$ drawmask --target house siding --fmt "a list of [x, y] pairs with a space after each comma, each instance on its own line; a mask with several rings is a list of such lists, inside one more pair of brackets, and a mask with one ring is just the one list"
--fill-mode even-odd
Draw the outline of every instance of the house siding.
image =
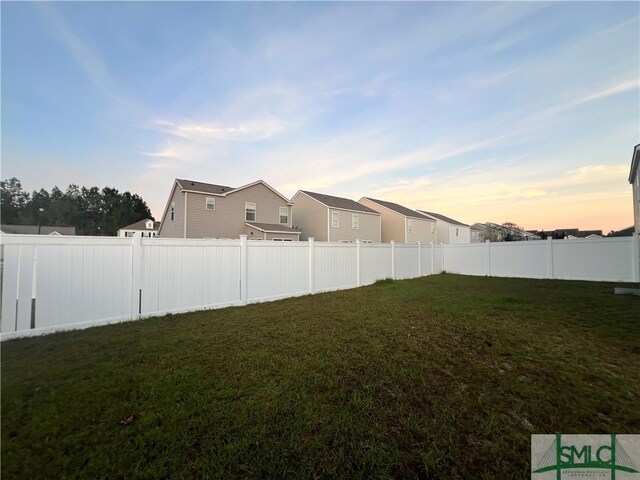
[[633, 202], [634, 210], [634, 220], [635, 232], [640, 232], [640, 171], [636, 171], [635, 175], [635, 179], [633, 183], [633, 196], [634, 204]]
[[299, 192], [292, 198], [293, 208], [293, 223], [294, 228], [301, 230], [300, 240], [307, 240], [312, 237], [319, 241], [328, 241], [327, 232], [327, 207], [303, 193]]
[[[246, 232], [245, 217], [245, 202], [256, 203], [256, 218], [254, 222], [279, 224], [279, 207], [288, 207], [288, 222], [286, 226], [291, 227], [291, 209], [287, 202], [261, 183], [251, 186], [223, 197], [199, 193], [187, 192], [187, 238], [236, 238]], [[206, 197], [215, 198], [215, 210], [206, 210]]]
[[407, 232], [407, 239], [406, 243], [410, 244], [419, 242], [424, 243], [436, 243], [436, 233], [432, 234], [431, 230], [431, 226], [436, 224], [435, 223], [426, 219], [425, 220], [412, 218], [413, 222], [413, 232]]
[[[450, 236], [450, 244], [467, 244], [471, 243], [470, 227], [465, 226], [455, 225], [449, 224]], [[456, 236], [456, 229], [458, 229], [458, 236]]]
[[[166, 208], [158, 234], [159, 237], [168, 238], [182, 238], [184, 235], [184, 194], [175, 181], [171, 196]], [[175, 214], [173, 222], [170, 216], [170, 208], [171, 202], [175, 202]]]
[[[329, 215], [327, 221], [331, 222], [331, 218], [334, 212], [338, 213], [339, 217], [339, 227], [335, 228], [330, 225], [329, 232], [329, 241], [333, 242], [363, 240], [370, 240], [377, 243], [381, 242], [381, 223], [380, 215], [365, 213], [367, 212], [354, 212], [329, 208]], [[359, 229], [352, 229], [352, 215], [357, 213], [359, 220]]]

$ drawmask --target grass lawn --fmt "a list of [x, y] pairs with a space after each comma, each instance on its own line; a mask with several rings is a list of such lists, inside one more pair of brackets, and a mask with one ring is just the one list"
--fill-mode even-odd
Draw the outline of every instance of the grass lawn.
[[614, 284], [602, 283], [469, 277], [446, 274], [408, 281], [386, 281], [368, 287], [249, 306], [165, 317], [2, 343], [2, 478], [232, 478], [236, 477], [303, 478], [399, 478], [488, 479], [530, 478], [530, 434], [535, 433], [637, 433], [640, 429], [640, 297], [613, 295]]

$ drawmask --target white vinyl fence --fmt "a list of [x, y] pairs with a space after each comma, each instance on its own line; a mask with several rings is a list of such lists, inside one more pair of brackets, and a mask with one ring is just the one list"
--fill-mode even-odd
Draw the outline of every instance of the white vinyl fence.
[[1, 235], [2, 250], [1, 301], [1, 332], [4, 339], [137, 319], [143, 317], [245, 304], [326, 291], [353, 288], [387, 278], [404, 279], [436, 274], [443, 271], [471, 275], [640, 282], [640, 250], [638, 236], [595, 240], [557, 240], [459, 245], [423, 245], [304, 242], [262, 242], [241, 240], [217, 240], [9, 235]]

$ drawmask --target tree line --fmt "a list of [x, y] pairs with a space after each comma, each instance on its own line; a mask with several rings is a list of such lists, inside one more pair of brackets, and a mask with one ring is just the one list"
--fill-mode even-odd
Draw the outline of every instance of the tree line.
[[2, 224], [68, 226], [74, 226], [78, 235], [98, 235], [109, 236], [116, 235], [117, 229], [146, 218], [154, 219], [146, 202], [138, 195], [127, 191], [122, 193], [115, 188], [105, 187], [101, 189], [95, 186], [89, 188], [71, 184], [64, 192], [56, 186], [50, 192], [44, 189], [30, 193], [24, 191], [20, 181], [16, 178], [0, 181], [0, 212]]

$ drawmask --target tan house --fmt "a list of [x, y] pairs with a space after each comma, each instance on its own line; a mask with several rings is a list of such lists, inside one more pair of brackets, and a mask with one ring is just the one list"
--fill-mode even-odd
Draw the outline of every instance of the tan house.
[[342, 242], [351, 242], [359, 239], [365, 242], [381, 243], [381, 213], [350, 199], [307, 191], [299, 190], [292, 199], [293, 205], [293, 225], [301, 231], [301, 238], [306, 241], [310, 236], [319, 241]]
[[162, 218], [158, 236], [165, 238], [237, 238], [242, 234], [246, 234], [250, 240], [270, 240], [293, 241], [299, 239], [300, 232], [291, 228], [291, 202], [265, 182], [260, 180], [238, 188], [180, 179], [176, 179], [173, 186]]
[[382, 230], [382, 242], [391, 242], [411, 244], [419, 242], [424, 243], [436, 243], [437, 236], [436, 229], [436, 221], [416, 211], [395, 203], [371, 198], [367, 197], [363, 197], [359, 203], [370, 208], [378, 210], [381, 214]]

